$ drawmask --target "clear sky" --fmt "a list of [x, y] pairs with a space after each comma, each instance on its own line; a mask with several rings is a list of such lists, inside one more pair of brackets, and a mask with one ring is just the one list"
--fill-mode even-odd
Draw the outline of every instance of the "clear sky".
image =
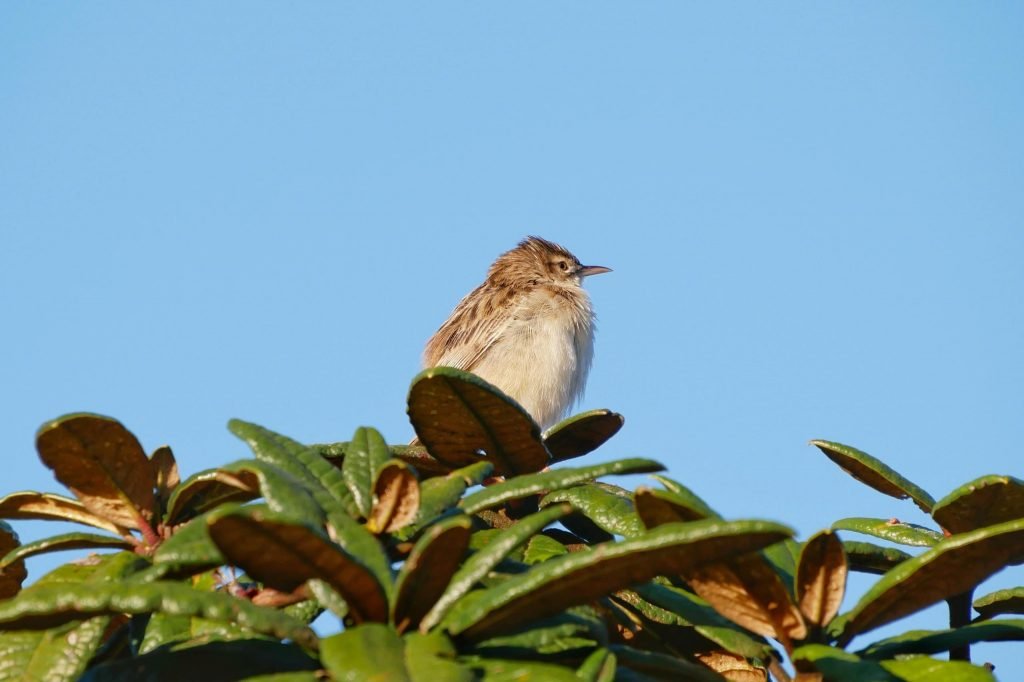
[[[610, 407], [626, 415], [626, 428], [589, 460], [652, 456], [727, 516], [782, 519], [806, 536], [844, 516], [874, 516], [926, 522], [914, 506], [866, 490], [806, 444], [809, 438], [840, 440], [880, 457], [936, 497], [988, 472], [1024, 476], [1024, 5], [1017, 3], [354, 3], [180, 2], [164, 4], [9, 2], [0, 6], [0, 416], [3, 490], [60, 488], [34, 455], [33, 432], [43, 421], [74, 410], [115, 415], [138, 434], [147, 449], [171, 443], [186, 474], [239, 458], [248, 452], [223, 427], [230, 416], [250, 419], [304, 441], [346, 440], [361, 423], [377, 426], [393, 443], [411, 438], [403, 402], [425, 341], [498, 255], [529, 233], [561, 242], [585, 261], [615, 269], [587, 283], [600, 319], [595, 362], [582, 408]], [[980, 649], [1005, 679], [1024, 678], [1023, 645]], [[990, 587], [1024, 584], [1018, 567], [997, 577]], [[18, 522], [25, 540], [53, 529]], [[941, 613], [931, 611], [916, 627], [942, 627]]]

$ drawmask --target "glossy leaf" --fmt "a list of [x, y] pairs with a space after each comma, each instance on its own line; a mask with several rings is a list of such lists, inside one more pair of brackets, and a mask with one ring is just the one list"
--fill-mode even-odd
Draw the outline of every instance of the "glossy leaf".
[[419, 512], [420, 494], [419, 483], [410, 467], [400, 460], [392, 460], [379, 469], [373, 485], [373, 497], [371, 509], [366, 527], [373, 533], [392, 533], [411, 524]]
[[[28, 575], [23, 561], [17, 561], [0, 570], [0, 600], [8, 598], [18, 593], [24, 580]], [[0, 556], [8, 555], [18, 549], [20, 545], [19, 537], [9, 525], [0, 520]]]
[[848, 541], [843, 541], [842, 545], [847, 556], [847, 562], [850, 570], [872, 574], [880, 575], [885, 573], [904, 561], [911, 559], [912, 555], [895, 548], [883, 547], [866, 542]]
[[564, 555], [568, 553], [568, 549], [560, 542], [542, 533], [533, 536], [528, 542], [525, 548], [523, 562], [531, 565], [542, 562], [555, 557]]
[[390, 458], [390, 452], [387, 443], [378, 431], [370, 427], [359, 427], [349, 443], [342, 467], [342, 476], [361, 518], [369, 518], [374, 496], [374, 483], [378, 472]]
[[400, 570], [396, 583], [396, 598], [392, 619], [399, 632], [418, 627], [420, 622], [444, 592], [461, 563], [469, 543], [472, 525], [471, 518], [461, 515], [430, 526], [417, 542]]
[[793, 659], [798, 670], [816, 669], [824, 674], [824, 678], [830, 682], [936, 682], [995, 682], [995, 677], [985, 668], [961, 661], [943, 661], [924, 656], [913, 656], [903, 659], [878, 661], [860, 658], [854, 654], [820, 644], [808, 644], [794, 651]]
[[[297, 645], [261, 639], [235, 641], [219, 641], [208, 643], [183, 643], [159, 649], [137, 657], [112, 661], [89, 669], [79, 682], [174, 682], [199, 679], [228, 681], [262, 679], [277, 682], [299, 682], [293, 675], [300, 674], [308, 675], [298, 680], [306, 682], [310, 673], [297, 673], [293, 671], [316, 671], [320, 665]], [[197, 677], [197, 671], [201, 671], [201, 677]]]
[[801, 612], [807, 621], [818, 626], [826, 625], [837, 614], [842, 602], [845, 591], [847, 575], [846, 554], [838, 537], [832, 531], [822, 531], [810, 538], [803, 546], [800, 556], [797, 572], [796, 589], [797, 602]]
[[979, 613], [982, 618], [990, 618], [997, 615], [1010, 614], [1024, 614], [1024, 587], [1015, 587], [994, 592], [980, 597], [974, 601], [973, 608]]
[[312, 448], [258, 425], [235, 419], [229, 421], [229, 430], [248, 444], [258, 460], [267, 461], [307, 484], [314, 498], [328, 515], [342, 511], [352, 517], [358, 516], [358, 510], [344, 480], [342, 473], [325, 459], [316, 448]]
[[435, 367], [420, 373], [413, 381], [408, 398], [408, 414], [417, 435], [432, 456], [454, 468], [474, 463], [484, 457], [493, 464], [498, 475], [508, 476], [539, 471], [549, 464], [550, 456], [541, 439], [540, 429], [529, 414], [517, 403], [495, 387], [471, 373], [448, 367]]
[[859, 601], [853, 609], [833, 622], [833, 631], [844, 645], [854, 636], [880, 626], [948, 598], [968, 591], [1007, 564], [1024, 558], [1024, 518], [953, 536], [920, 555], [904, 562], [884, 575]]
[[449, 638], [441, 633], [422, 634], [417, 632], [411, 632], [404, 635], [406, 667], [412, 682], [473, 682], [475, 677], [471, 669], [454, 661], [458, 652]]
[[220, 592], [201, 592], [176, 582], [156, 582], [145, 584], [130, 583], [112, 584], [46, 585], [24, 592], [14, 599], [0, 604], [0, 628], [7, 630], [32, 629], [45, 629], [98, 615], [133, 614], [159, 612], [231, 621], [243, 627], [280, 638], [291, 639], [304, 646], [313, 649], [317, 647], [316, 636], [302, 623], [276, 609], [264, 608]]
[[701, 518], [720, 518], [722, 517], [694, 492], [681, 483], [664, 475], [656, 474], [650, 477], [662, 484], [666, 490], [674, 495], [673, 500], [676, 504], [681, 504], [690, 510], [692, 514], [696, 514]]
[[[162, 543], [153, 556], [153, 562], [160, 575], [168, 577], [190, 575], [203, 572], [212, 568], [223, 565], [227, 561], [210, 536], [206, 518], [198, 518], [180, 528], [169, 538]], [[220, 511], [227, 512], [233, 508], [225, 507]]]
[[507, 656], [530, 656], [556, 654], [584, 649], [591, 649], [596, 646], [608, 644], [607, 626], [594, 610], [586, 607], [578, 607], [554, 616], [529, 622], [520, 630], [488, 639], [474, 644], [474, 651], [489, 655], [498, 651]]
[[50, 552], [78, 549], [95, 549], [108, 548], [130, 550], [135, 546], [120, 538], [103, 535], [84, 533], [69, 533], [46, 538], [22, 545], [6, 554], [0, 561], [0, 570], [5, 570], [12, 563], [22, 561], [29, 557]]
[[466, 467], [453, 471], [446, 475], [431, 478], [421, 483], [420, 488], [420, 506], [416, 520], [417, 526], [425, 524], [440, 516], [445, 511], [456, 506], [467, 489], [472, 486], [478, 485], [493, 472], [493, 465], [489, 462], [478, 462]]
[[961, 533], [1024, 517], [1024, 481], [1010, 476], [989, 475], [979, 478], [956, 489], [937, 503], [932, 511], [933, 519], [951, 533]]
[[792, 532], [784, 526], [762, 521], [725, 521], [710, 520], [684, 524], [666, 524], [639, 537], [550, 560], [484, 591], [451, 611], [443, 624], [451, 632], [473, 640], [483, 639], [514, 628], [529, 620], [557, 613], [571, 606], [588, 602], [607, 593], [649, 580], [655, 576], [684, 573], [698, 566], [760, 549], [789, 536]]
[[633, 537], [645, 531], [644, 526], [634, 509], [632, 495], [628, 492], [598, 483], [586, 483], [557, 491], [544, 496], [540, 502], [541, 507], [563, 502], [571, 504], [574, 509], [580, 512], [606, 532], [627, 537]]
[[852, 517], [838, 520], [831, 525], [834, 530], [847, 530], [880, 538], [894, 543], [919, 547], [932, 547], [943, 539], [943, 534], [924, 527], [892, 520], [873, 518]]
[[877, 659], [887, 659], [910, 654], [936, 654], [979, 642], [1014, 641], [1024, 641], [1024, 619], [1000, 619], [969, 624], [955, 629], [932, 631], [914, 631], [876, 642], [856, 653], [863, 657]]
[[288, 517], [257, 506], [250, 506], [212, 518], [209, 524], [210, 535], [229, 562], [242, 568], [254, 578], [275, 589], [290, 592], [312, 578], [323, 580], [344, 598], [355, 621], [386, 622], [388, 615], [387, 594], [370, 569], [363, 564], [359, 557], [351, 555], [333, 542], [321, 530], [295, 522]]
[[744, 657], [725, 651], [695, 652], [695, 658], [703, 665], [709, 668], [731, 682], [769, 682], [768, 672], [764, 667], [753, 665]]
[[751, 659], [763, 659], [770, 655], [771, 649], [765, 641], [743, 629], [717, 612], [704, 600], [685, 590], [652, 582], [635, 587], [636, 593], [645, 600], [666, 610], [678, 619], [679, 624], [693, 626], [697, 632], [721, 648]]
[[828, 457], [854, 478], [882, 493], [900, 499], [911, 498], [917, 506], [926, 513], [930, 513], [935, 504], [934, 499], [925, 491], [876, 458], [855, 448], [834, 442], [822, 440], [811, 440], [811, 444], [815, 445]]
[[609, 648], [616, 656], [619, 665], [650, 676], [659, 680], [685, 680], [695, 682], [721, 682], [724, 678], [713, 671], [704, 666], [692, 663], [682, 658], [659, 653], [639, 650], [632, 647], [617, 645], [613, 645]]
[[39, 455], [44, 464], [54, 471], [55, 477], [72, 491], [89, 511], [110, 522], [124, 527], [141, 528], [154, 520], [155, 506], [154, 490], [156, 483], [149, 461], [135, 436], [116, 420], [98, 415], [72, 414], [44, 424], [37, 434], [36, 444]]
[[[47, 630], [31, 630], [0, 632], [0, 680], [7, 682], [38, 680], [77, 680], [100, 645], [111, 619], [106, 616], [98, 616], [79, 623], [70, 623]], [[82, 562], [66, 564], [43, 576], [26, 591], [49, 587], [115, 580], [133, 571], [137, 564], [135, 556], [110, 555], [106, 557], [94, 557]]]
[[618, 432], [624, 424], [624, 417], [620, 414], [604, 409], [598, 409], [571, 416], [548, 429], [542, 436], [553, 463], [583, 456], [597, 449]]
[[119, 534], [128, 532], [118, 526], [92, 513], [79, 501], [55, 494], [25, 491], [12, 493], [0, 499], [0, 518], [69, 521], [91, 526]]
[[249, 482], [254, 480], [260, 495], [272, 511], [286, 514], [295, 520], [315, 526], [321, 525], [324, 520], [324, 512], [314, 499], [308, 488], [297, 478], [268, 462], [256, 460], [242, 460], [220, 467], [219, 471], [229, 476], [234, 476]]
[[481, 682], [581, 682], [574, 670], [558, 665], [525, 660], [507, 660], [495, 658], [483, 658], [472, 661], [471, 666], [480, 676], [476, 678]]
[[456, 603], [466, 595], [476, 584], [515, 549], [524, 543], [531, 537], [570, 512], [571, 508], [567, 505], [556, 505], [530, 515], [509, 528], [496, 532], [488, 544], [465, 561], [449, 582], [444, 592], [435, 602], [420, 624], [420, 630], [424, 632], [436, 626]]
[[538, 473], [519, 476], [487, 487], [464, 498], [459, 505], [465, 513], [470, 514], [501, 505], [511, 500], [569, 487], [590, 481], [603, 476], [661, 471], [664, 467], [660, 463], [647, 459], [635, 458], [614, 461], [602, 464], [573, 468], [564, 468]]

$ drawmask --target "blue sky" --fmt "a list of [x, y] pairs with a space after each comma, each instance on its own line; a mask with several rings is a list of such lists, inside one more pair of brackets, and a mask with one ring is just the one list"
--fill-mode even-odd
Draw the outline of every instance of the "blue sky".
[[[1024, 349], [1024, 7], [1013, 3], [538, 3], [494, 4], [188, 3], [144, 7], [101, 3], [9, 3], [0, 8], [0, 272], [0, 437], [7, 489], [59, 489], [33, 453], [36, 426], [64, 412], [86, 410], [115, 416], [135, 431], [148, 449], [170, 442], [187, 473], [246, 455], [223, 426], [229, 417], [245, 417], [305, 441], [346, 440], [361, 423], [375, 425], [394, 443], [411, 437], [403, 402], [425, 341], [498, 255], [529, 233], [562, 242], [584, 260], [616, 270], [587, 283], [600, 319], [595, 362], [582, 408], [609, 407], [626, 414], [626, 428], [590, 460], [649, 455], [728, 516], [778, 518], [806, 536], [844, 516], [873, 516], [925, 522], [913, 505], [881, 496], [856, 483], [806, 444], [811, 437], [844, 441], [876, 455], [936, 496], [988, 472], [1022, 476]], [[1021, 645], [981, 649], [1003, 675], [1024, 677]], [[992, 587], [1024, 583], [1019, 568], [996, 577]], [[941, 627], [941, 613], [929, 612], [917, 627]], [[26, 539], [51, 530], [22, 523]]]

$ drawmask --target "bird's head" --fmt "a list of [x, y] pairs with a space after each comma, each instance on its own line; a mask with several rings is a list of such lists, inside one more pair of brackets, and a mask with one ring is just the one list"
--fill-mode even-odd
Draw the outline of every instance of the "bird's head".
[[567, 286], [581, 286], [583, 278], [592, 275], [609, 272], [610, 268], [592, 265], [585, 266], [570, 252], [562, 246], [536, 236], [530, 236], [523, 240], [513, 249], [503, 254], [494, 262], [488, 274], [489, 279], [513, 283], [553, 284]]

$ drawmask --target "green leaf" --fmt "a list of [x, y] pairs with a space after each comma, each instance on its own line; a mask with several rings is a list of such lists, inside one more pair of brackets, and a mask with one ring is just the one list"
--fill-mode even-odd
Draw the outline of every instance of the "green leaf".
[[939, 525], [952, 533], [961, 533], [1015, 519], [1024, 518], [1024, 481], [1008, 476], [989, 475], [974, 480], [956, 489], [937, 503], [932, 512], [933, 517]]
[[974, 609], [984, 618], [990, 618], [997, 615], [1008, 614], [1024, 614], [1024, 587], [1015, 587], [994, 592], [976, 599], [973, 604]]
[[850, 570], [879, 575], [883, 574], [913, 556], [896, 548], [882, 547], [871, 543], [851, 541], [842, 541]]
[[704, 666], [692, 663], [679, 657], [653, 652], [641, 651], [629, 646], [613, 645], [609, 648], [616, 656], [619, 665], [646, 674], [650, 675], [656, 679], [685, 680], [695, 682], [720, 682], [725, 679], [720, 675]]
[[421, 634], [416, 631], [404, 635], [406, 667], [412, 682], [472, 682], [475, 678], [472, 670], [454, 661], [457, 655], [456, 648], [448, 637], [440, 633]]
[[[159, 569], [160, 576], [184, 576], [202, 572], [225, 564], [226, 560], [210, 536], [207, 525], [210, 515], [196, 519], [176, 529], [175, 533], [161, 544], [153, 556], [154, 566]], [[214, 512], [225, 513], [234, 508], [224, 507]]]
[[324, 511], [313, 498], [311, 493], [304, 483], [297, 478], [269, 462], [254, 460], [242, 460], [220, 467], [219, 471], [235, 476], [248, 478], [255, 481], [260, 495], [272, 511], [288, 514], [291, 518], [317, 527], [324, 522]]
[[444, 625], [449, 632], [474, 640], [483, 639], [513, 629], [530, 620], [559, 612], [571, 606], [588, 602], [602, 595], [648, 580], [658, 575], [678, 574], [698, 566], [757, 550], [791, 536], [791, 530], [778, 524], [760, 521], [731, 521], [708, 520], [684, 524], [667, 524], [639, 537], [550, 560], [482, 592], [477, 598], [458, 605], [445, 619]]
[[604, 409], [598, 409], [571, 416], [548, 429], [543, 435], [543, 441], [549, 452], [553, 463], [583, 456], [595, 450], [617, 433], [624, 424], [624, 417], [620, 414]]
[[453, 467], [461, 467], [478, 461], [483, 457], [493, 463], [497, 474], [507, 476], [539, 471], [549, 464], [550, 456], [541, 440], [540, 429], [529, 414], [512, 399], [476, 375], [449, 367], [435, 367], [420, 373], [413, 381], [408, 398], [408, 414], [417, 435], [432, 456]]
[[523, 562], [531, 565], [542, 562], [555, 557], [564, 555], [568, 553], [568, 549], [560, 542], [542, 533], [532, 537], [528, 542], [525, 548]]
[[534, 657], [538, 654], [554, 654], [583, 649], [591, 649], [596, 646], [608, 643], [607, 625], [593, 610], [580, 607], [555, 616], [531, 622], [520, 631], [495, 637], [478, 643], [473, 647], [476, 652], [493, 656], [497, 652], [510, 657]]
[[202, 592], [176, 582], [156, 582], [143, 584], [129, 583], [71, 584], [41, 586], [25, 591], [16, 598], [0, 604], [0, 628], [7, 630], [46, 629], [99, 615], [134, 614], [159, 612], [233, 622], [243, 627], [282, 639], [292, 639], [306, 648], [317, 649], [317, 637], [304, 624], [279, 610], [256, 606], [251, 603], [220, 592]]
[[506, 660], [491, 658], [487, 658], [472, 661], [471, 666], [482, 675], [479, 682], [581, 682], [574, 670], [554, 664], [520, 660]]
[[854, 636], [880, 626], [955, 595], [966, 592], [1008, 564], [1024, 558], [1024, 518], [953, 536], [920, 555], [902, 563], [887, 573], [864, 595], [853, 609], [833, 622], [831, 631], [839, 636], [840, 644], [844, 645]]
[[815, 445], [828, 457], [857, 480], [882, 493], [900, 499], [911, 498], [917, 506], [926, 513], [930, 513], [935, 504], [934, 499], [925, 491], [876, 458], [855, 448], [834, 442], [822, 440], [811, 440], [811, 444]]
[[0, 499], [0, 518], [69, 521], [91, 526], [122, 535], [126, 530], [88, 511], [84, 505], [76, 500], [55, 494], [24, 491], [12, 493]]
[[307, 583], [307, 587], [317, 602], [340, 619], [344, 620], [348, 616], [349, 610], [348, 604], [344, 600], [327, 582], [319, 579], [310, 579]]
[[[111, 619], [107, 616], [99, 616], [76, 623], [69, 623], [47, 630], [29, 630], [0, 632], [0, 681], [7, 682], [37, 680], [70, 681], [78, 679], [101, 644]], [[104, 557], [90, 557], [80, 562], [63, 565], [45, 575], [24, 592], [29, 593], [44, 588], [58, 588], [114, 581], [134, 572], [144, 561], [125, 552]]]
[[404, 660], [404, 642], [394, 629], [384, 624], [367, 623], [321, 640], [321, 662], [336, 680], [380, 680], [390, 682], [411, 682]]
[[933, 547], [945, 537], [940, 533], [924, 527], [892, 520], [873, 518], [852, 517], [839, 520], [832, 524], [833, 530], [847, 530], [873, 536], [899, 544], [920, 547]]
[[818, 626], [826, 625], [838, 612], [845, 593], [847, 574], [846, 556], [842, 544], [836, 535], [830, 531], [822, 531], [811, 537], [802, 547], [797, 571], [796, 590], [797, 602], [802, 613], [807, 621]]
[[485, 460], [451, 472], [447, 475], [431, 478], [423, 482], [420, 487], [420, 506], [416, 520], [417, 526], [422, 526], [437, 518], [447, 510], [456, 506], [468, 487], [478, 485], [493, 472], [493, 465]]
[[378, 471], [390, 458], [390, 452], [387, 443], [378, 431], [369, 427], [358, 427], [347, 449], [342, 468], [343, 478], [361, 518], [368, 518], [373, 504], [373, 485]]
[[92, 549], [109, 548], [131, 550], [134, 545], [122, 539], [103, 535], [85, 533], [69, 533], [43, 539], [22, 545], [7, 553], [0, 562], [0, 571], [4, 570], [13, 563], [24, 560], [29, 557], [49, 552], [78, 549]]
[[421, 621], [444, 592], [460, 564], [468, 546], [472, 525], [471, 519], [462, 514], [429, 527], [413, 548], [399, 572], [396, 582], [396, 599], [393, 610], [393, 620], [399, 632], [418, 627]]
[[885, 661], [881, 664], [887, 671], [896, 675], [898, 679], [908, 682], [932, 682], [938, 680], [945, 682], [996, 682], [994, 675], [986, 668], [961, 661], [950, 661], [936, 660], [926, 656], [919, 656], [904, 659]]
[[587, 682], [614, 682], [617, 664], [617, 659], [607, 648], [598, 648], [588, 656], [577, 670], [577, 677]]
[[[89, 669], [80, 682], [174, 682], [197, 679], [231, 681], [246, 679], [264, 679], [276, 673], [294, 673], [298, 671], [312, 671], [319, 668], [318, 663], [296, 645], [257, 639], [253, 640], [221, 641], [203, 644], [183, 643], [159, 649], [138, 657], [114, 661]], [[294, 682], [295, 678], [290, 676], [279, 678], [277, 682]], [[197, 671], [201, 671], [201, 678], [197, 678]]]
[[583, 467], [561, 469], [519, 476], [487, 487], [464, 498], [459, 505], [465, 513], [470, 514], [501, 505], [511, 500], [569, 487], [593, 480], [602, 476], [662, 471], [664, 467], [659, 463], [649, 459], [634, 458], [613, 461], [607, 463]]
[[60, 482], [69, 488], [89, 511], [107, 521], [125, 527], [141, 529], [154, 520], [156, 505], [154, 494], [156, 481], [149, 461], [135, 436], [116, 420], [93, 414], [70, 414], [44, 424], [37, 433], [36, 444], [40, 458]]
[[765, 659], [771, 655], [771, 649], [763, 639], [741, 628], [718, 613], [708, 603], [692, 593], [682, 589], [651, 582], [635, 587], [636, 593], [645, 600], [668, 611], [675, 616], [680, 624], [693, 626], [698, 633], [725, 650], [752, 659]]
[[874, 661], [863, 661], [856, 655], [822, 644], [807, 644], [794, 650], [792, 658], [797, 670], [808, 672], [815, 671], [822, 673], [828, 682], [901, 682], [901, 679], [888, 671], [880, 664]]
[[969, 624], [955, 629], [932, 631], [913, 631], [876, 642], [856, 653], [862, 657], [882, 660], [910, 654], [936, 654], [979, 642], [1018, 641], [1024, 640], [1024, 619], [1002, 619]]
[[720, 518], [722, 517], [694, 492], [680, 482], [663, 475], [652, 475], [651, 478], [661, 483], [669, 493], [673, 493], [673, 502], [687, 508], [697, 518]]
[[355, 621], [386, 622], [388, 615], [388, 602], [384, 588], [359, 556], [354, 556], [334, 543], [319, 529], [295, 522], [290, 517], [272, 512], [260, 506], [248, 506], [210, 519], [209, 530], [211, 537], [229, 562], [242, 568], [254, 578], [275, 589], [289, 592], [313, 578], [324, 580], [344, 598]]
[[317, 502], [329, 514], [343, 511], [351, 517], [358, 517], [358, 510], [344, 480], [342, 473], [321, 456], [318, 449], [305, 446], [287, 437], [255, 424], [234, 419], [229, 421], [229, 430], [248, 444], [258, 460], [267, 461], [306, 483]]
[[586, 483], [550, 493], [541, 499], [540, 507], [564, 502], [571, 504], [574, 509], [580, 512], [603, 530], [612, 534], [633, 537], [643, 533], [645, 529], [639, 517], [634, 510], [632, 494], [620, 488], [599, 483]]
[[[0, 600], [8, 598], [18, 593], [22, 584], [27, 576], [27, 572], [23, 560], [11, 564], [4, 569], [0, 569]], [[20, 544], [18, 536], [10, 526], [4, 522], [0, 520], [0, 556], [7, 555], [16, 551]]]
[[484, 548], [479, 550], [464, 562], [448, 583], [444, 592], [435, 602], [420, 624], [420, 631], [426, 631], [436, 626], [454, 605], [461, 599], [485, 576], [517, 547], [523, 544], [531, 537], [570, 512], [571, 508], [566, 505], [557, 505], [528, 516], [509, 528], [496, 532]]

